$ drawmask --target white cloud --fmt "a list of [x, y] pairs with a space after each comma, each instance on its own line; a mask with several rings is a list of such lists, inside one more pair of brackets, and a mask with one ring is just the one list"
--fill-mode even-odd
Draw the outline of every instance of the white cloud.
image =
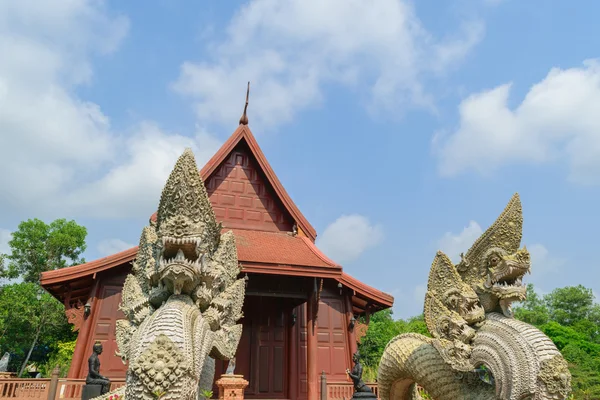
[[72, 208], [86, 212], [88, 216], [105, 217], [112, 217], [116, 218], [131, 215], [139, 215], [140, 210], [148, 215], [152, 213], [158, 202], [163, 186], [177, 159], [186, 147], [190, 147], [194, 152], [199, 168], [203, 166], [218, 149], [221, 143], [208, 134], [199, 130], [195, 138], [162, 132], [156, 124], [144, 121], [124, 144], [124, 158], [99, 179], [91, 182], [73, 191], [69, 203]]
[[[450, 232], [446, 232], [442, 238], [438, 242], [438, 248], [451, 258], [455, 264], [460, 262], [460, 253], [466, 253], [478, 238], [484, 233], [478, 222], [470, 221], [467, 227], [457, 234]], [[532, 266], [532, 274], [540, 276], [546, 276], [551, 273], [557, 272], [560, 267], [565, 264], [565, 260], [561, 258], [551, 255], [546, 247], [541, 244], [537, 243], [526, 246], [530, 254]]]
[[596, 60], [586, 60], [582, 67], [566, 69], [553, 68], [545, 78], [531, 88], [521, 103], [513, 110], [507, 105], [512, 84], [504, 84], [493, 89], [472, 95], [463, 101], [459, 107], [460, 123], [459, 129], [449, 135], [437, 134], [433, 141], [434, 149], [439, 157], [439, 170], [442, 175], [452, 176], [470, 169], [486, 175], [506, 164], [519, 163], [543, 164], [564, 159], [569, 164], [571, 181], [583, 184], [600, 184], [600, 115], [597, 111], [597, 106], [600, 102], [600, 62]]
[[444, 252], [454, 263], [458, 263], [460, 260], [460, 253], [466, 253], [475, 241], [484, 232], [477, 222], [473, 221], [470, 221], [467, 227], [463, 228], [462, 232], [458, 234], [454, 234], [450, 232], [446, 232], [442, 238], [438, 242], [438, 246], [439, 250]]
[[[240, 115], [241, 93], [247, 81], [253, 82], [251, 106], [253, 124], [268, 127], [289, 121], [298, 110], [318, 104], [322, 97], [323, 86], [327, 84], [360, 85], [370, 87], [372, 109], [383, 108], [397, 112], [399, 102], [428, 106], [432, 103], [419, 82], [422, 75], [442, 73], [460, 61], [483, 37], [484, 25], [477, 21], [465, 22], [459, 34], [448, 38], [434, 38], [422, 25], [408, 1], [402, 0], [381, 0], [373, 3], [356, 0], [295, 0], [282, 2], [274, 0], [253, 0], [241, 8], [229, 23], [224, 40], [208, 47], [214, 59], [210, 62], [184, 62], [174, 89], [195, 99], [195, 108], [200, 119], [229, 124]], [[240, 97], [240, 103], [231, 101]]]
[[563, 266], [566, 262], [566, 260], [559, 257], [554, 256], [550, 254], [546, 247], [540, 244], [527, 245], [527, 248], [530, 254], [532, 267], [532, 276], [535, 280], [536, 275], [537, 276], [546, 278], [550, 274], [558, 272], [559, 268]]
[[373, 225], [366, 217], [355, 214], [350, 215], [343, 215], [327, 227], [317, 240], [317, 246], [329, 257], [339, 263], [345, 263], [353, 261], [366, 251], [376, 246], [382, 241], [384, 236], [382, 227], [379, 225]]
[[114, 254], [124, 250], [130, 249], [136, 245], [131, 244], [119, 239], [106, 239], [99, 242], [97, 248], [101, 257], [106, 256]]
[[0, 228], [0, 254], [7, 254], [10, 252], [10, 248], [8, 244], [12, 237], [12, 233], [9, 230]]
[[74, 0], [48, 4], [30, 0], [0, 3], [0, 50], [11, 57], [0, 57], [0, 148], [7, 149], [0, 158], [0, 169], [11, 172], [0, 175], [0, 185], [6, 194], [0, 204], [5, 210], [26, 210], [39, 216], [70, 216], [115, 217], [147, 215], [158, 200], [160, 189], [177, 156], [187, 147], [193, 147], [200, 162], [205, 162], [219, 145], [209, 134], [200, 131], [194, 138], [161, 131], [154, 123], [146, 122], [124, 132], [116, 132], [111, 126], [110, 119], [98, 106], [77, 96], [74, 89], [93, 82], [92, 57], [116, 51], [127, 33], [129, 24], [127, 18], [110, 14], [102, 0]]

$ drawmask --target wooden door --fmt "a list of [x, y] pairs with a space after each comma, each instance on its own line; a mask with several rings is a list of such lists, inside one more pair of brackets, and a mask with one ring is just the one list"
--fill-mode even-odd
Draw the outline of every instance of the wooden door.
[[91, 354], [93, 345], [96, 341], [100, 341], [103, 345], [103, 352], [100, 356], [101, 368], [100, 373], [110, 378], [124, 378], [128, 366], [123, 364], [120, 358], [114, 354], [118, 350], [116, 342], [116, 320], [125, 318], [124, 314], [118, 308], [121, 298], [122, 286], [114, 285], [103, 285], [98, 300], [95, 305], [98, 309], [92, 330], [92, 334], [88, 343], [85, 360], [82, 366], [83, 372], [82, 376], [87, 376], [88, 369], [87, 360]]
[[319, 304], [318, 317], [317, 344], [318, 342], [318, 371], [325, 371], [329, 381], [334, 382], [346, 381], [347, 377], [346, 370], [349, 366], [349, 354], [347, 346], [347, 332], [345, 326], [346, 315], [341, 299], [335, 298], [322, 298]]
[[[288, 334], [288, 320], [287, 315], [292, 311], [276, 299], [256, 297], [247, 297], [244, 302], [243, 312], [244, 316], [240, 322], [243, 326], [243, 332], [236, 354], [236, 361], [235, 374], [241, 374], [249, 383], [244, 394], [245, 398], [252, 399], [288, 399], [288, 357], [289, 353]], [[226, 371], [227, 362], [217, 361], [215, 379], [219, 378]], [[213, 389], [216, 396], [218, 392], [216, 385]]]
[[282, 307], [278, 307], [278, 303], [272, 299], [261, 298], [260, 311], [258, 321], [255, 331], [257, 332], [257, 369], [258, 375], [256, 385], [256, 394], [262, 398], [287, 398], [287, 335], [286, 314]]

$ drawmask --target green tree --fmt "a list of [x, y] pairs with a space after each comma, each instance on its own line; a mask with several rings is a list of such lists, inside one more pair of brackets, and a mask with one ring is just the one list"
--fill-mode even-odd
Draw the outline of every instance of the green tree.
[[25, 282], [38, 282], [42, 272], [61, 268], [72, 265], [83, 263], [85, 259], [79, 258], [86, 248], [85, 240], [87, 235], [87, 229], [73, 221], [68, 221], [64, 219], [58, 219], [48, 224], [38, 219], [31, 219], [20, 223], [17, 230], [12, 235], [9, 245], [11, 249], [11, 254], [7, 256], [9, 261], [5, 276], [9, 278], [16, 278], [21, 276]]
[[56, 351], [49, 355], [48, 361], [41, 366], [40, 371], [44, 377], [50, 378], [53, 370], [58, 365], [60, 372], [60, 377], [66, 377], [72, 360], [76, 343], [76, 339], [70, 341], [62, 342], [58, 342]]
[[42, 362], [50, 352], [55, 351], [58, 343], [75, 339], [75, 335], [65, 316], [63, 305], [46, 292], [38, 284], [27, 282], [6, 285], [0, 293], [0, 315], [4, 321], [4, 327], [0, 341], [0, 352], [10, 351], [17, 360], [23, 360], [18, 371], [21, 376], [35, 349], [41, 350], [42, 354], [38, 355]]
[[[591, 289], [586, 288], [581, 285], [576, 286], [569, 286], [562, 288], [557, 288], [543, 298], [549, 310], [550, 320], [566, 326], [573, 325], [582, 320], [588, 319], [593, 316], [596, 312], [597, 307], [594, 307], [594, 296]], [[600, 321], [593, 321], [597, 323]]]
[[533, 325], [538, 326], [544, 324], [549, 321], [549, 311], [543, 299], [535, 291], [533, 284], [527, 284], [527, 297], [525, 301], [521, 303], [521, 305], [515, 308], [515, 318]]
[[430, 336], [425, 323], [423, 315], [410, 318], [406, 320], [399, 319], [394, 321], [391, 310], [387, 309], [378, 312], [371, 316], [367, 333], [362, 339], [359, 348], [362, 359], [365, 367], [364, 374], [365, 381], [376, 379], [376, 372], [385, 347], [389, 341], [398, 335], [405, 333], [419, 333], [426, 336]]

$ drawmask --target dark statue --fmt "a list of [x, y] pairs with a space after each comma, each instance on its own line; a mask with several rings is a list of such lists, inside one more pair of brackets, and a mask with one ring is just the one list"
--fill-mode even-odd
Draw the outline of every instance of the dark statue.
[[352, 371], [346, 370], [348, 376], [352, 379], [354, 387], [354, 392], [353, 399], [360, 398], [376, 398], [376, 396], [368, 386], [362, 381], [363, 368], [360, 362], [360, 355], [358, 351], [353, 355], [354, 366]]
[[103, 348], [101, 342], [96, 342], [93, 347], [93, 353], [90, 357], [88, 361], [88, 365], [89, 369], [88, 374], [86, 378], [86, 385], [97, 385], [102, 386], [101, 393], [102, 395], [110, 391], [110, 380], [100, 374], [100, 361], [98, 356], [103, 353]]

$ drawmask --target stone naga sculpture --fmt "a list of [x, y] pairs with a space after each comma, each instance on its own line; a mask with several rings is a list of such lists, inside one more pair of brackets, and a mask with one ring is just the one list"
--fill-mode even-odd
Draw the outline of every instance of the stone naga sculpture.
[[[387, 344], [381, 359], [378, 376], [379, 395], [382, 400], [420, 399], [416, 385], [421, 385], [434, 400], [477, 399], [525, 400], [566, 399], [570, 392], [570, 375], [566, 362], [552, 341], [535, 327], [512, 318], [511, 302], [525, 299], [526, 288], [522, 283], [523, 275], [531, 270], [528, 250], [519, 248], [522, 234], [522, 211], [519, 196], [515, 194], [504, 211], [491, 227], [479, 238], [456, 267], [442, 251], [437, 253], [430, 272], [424, 310], [425, 320], [432, 339], [415, 333], [398, 335]], [[491, 384], [479, 378], [478, 370], [484, 366], [493, 376]]]
[[202, 390], [211, 390], [215, 367], [214, 358], [228, 360], [234, 356], [242, 333], [242, 326], [236, 322], [241, 318], [245, 287], [244, 280], [237, 277], [240, 271], [234, 237], [231, 231], [221, 234], [222, 227], [217, 222], [192, 152], [188, 148], [177, 161], [162, 193], [156, 221], [143, 229], [137, 258], [125, 282], [120, 307], [128, 319], [117, 321], [116, 337], [119, 350], [117, 355], [129, 363], [125, 388], [117, 391], [128, 399], [196, 400]]

